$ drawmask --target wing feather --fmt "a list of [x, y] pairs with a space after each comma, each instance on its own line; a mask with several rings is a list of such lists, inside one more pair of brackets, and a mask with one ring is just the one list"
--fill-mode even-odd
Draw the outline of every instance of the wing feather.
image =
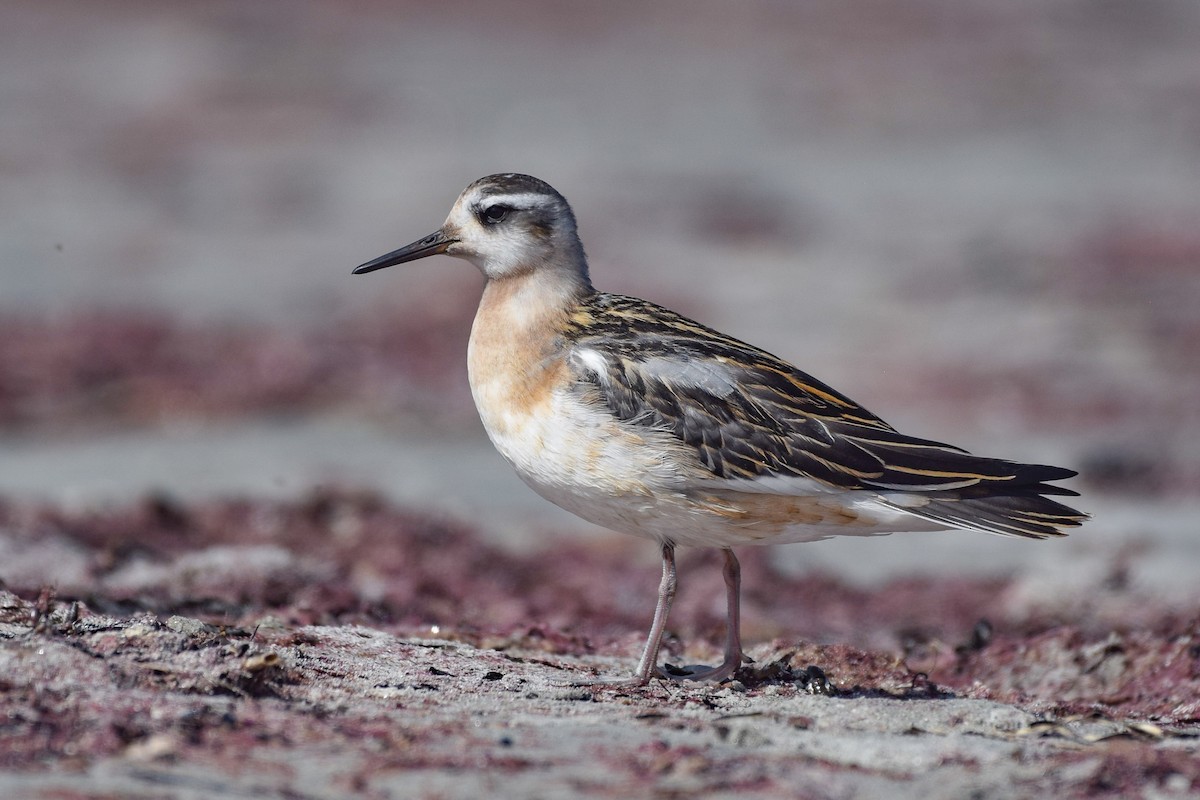
[[629, 423], [668, 431], [692, 448], [715, 480], [760, 481], [777, 491], [793, 477], [800, 486], [815, 481], [831, 489], [921, 493], [927, 502], [895, 505], [903, 510], [947, 524], [1036, 537], [1055, 535], [1058, 527], [1077, 525], [1085, 516], [1041, 496], [1045, 494], [1074, 495], [1074, 491], [1045, 483], [1074, 476], [1073, 470], [975, 456], [954, 446], [902, 434], [854, 401], [770, 354], [642, 300], [598, 293], [575, 316], [567, 334], [578, 379], [594, 388], [614, 415]]

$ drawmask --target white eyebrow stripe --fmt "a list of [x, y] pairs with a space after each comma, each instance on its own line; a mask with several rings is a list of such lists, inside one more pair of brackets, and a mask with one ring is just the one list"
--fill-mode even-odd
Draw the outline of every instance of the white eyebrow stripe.
[[521, 193], [517, 194], [505, 193], [488, 193], [481, 196], [478, 203], [481, 207], [487, 204], [497, 203], [510, 205], [517, 208], [528, 208], [545, 205], [553, 199], [543, 193]]

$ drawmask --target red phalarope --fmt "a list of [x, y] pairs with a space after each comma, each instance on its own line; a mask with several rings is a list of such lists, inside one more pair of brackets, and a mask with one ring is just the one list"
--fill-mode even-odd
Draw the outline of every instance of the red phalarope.
[[[356, 275], [441, 253], [467, 259], [488, 278], [472, 329], [468, 352], [470, 386], [484, 427], [496, 448], [534, 492], [595, 524], [652, 539], [661, 546], [662, 576], [652, 625], [632, 683], [642, 686], [654, 676], [719, 681], [732, 677], [744, 660], [739, 631], [740, 569], [731, 547], [813, 541], [835, 536], [960, 528], [1037, 539], [1065, 535], [1062, 529], [1078, 526], [1087, 516], [1044, 496], [1078, 494], [1048, 483], [1076, 475], [1073, 470], [975, 456], [953, 446], [902, 434], [852, 400], [774, 356], [647, 301], [594, 290], [573, 213], [563, 196], [543, 181], [522, 174], [498, 174], [478, 179], [462, 192], [439, 231], [354, 269]], [[729, 619], [722, 665], [665, 673], [656, 664], [676, 585], [675, 546], [722, 547]]]

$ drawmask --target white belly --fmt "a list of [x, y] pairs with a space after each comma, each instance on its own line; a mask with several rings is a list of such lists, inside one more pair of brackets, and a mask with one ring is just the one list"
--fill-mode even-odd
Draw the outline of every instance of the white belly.
[[873, 535], [900, 530], [928, 530], [939, 526], [875, 504], [871, 493], [835, 493], [815, 491], [811, 496], [790, 497], [721, 491], [696, 478], [693, 454], [670, 435], [650, 429], [634, 430], [616, 421], [603, 407], [590, 406], [565, 391], [550, 394], [546, 405], [530, 413], [515, 412], [510, 405], [493, 403], [489, 387], [477, 385], [474, 390], [482, 421], [494, 445], [527, 484], [545, 499], [595, 524], [621, 532], [682, 545], [727, 547], [754, 544], [778, 544], [818, 540], [839, 535]]

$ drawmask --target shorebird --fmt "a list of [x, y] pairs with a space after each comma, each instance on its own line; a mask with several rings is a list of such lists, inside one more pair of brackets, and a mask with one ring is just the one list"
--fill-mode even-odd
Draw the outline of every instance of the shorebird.
[[[442, 253], [476, 265], [487, 280], [468, 343], [470, 389], [485, 429], [495, 447], [534, 491], [557, 505], [603, 527], [652, 539], [661, 546], [662, 572], [650, 633], [630, 684], [643, 686], [654, 677], [714, 681], [730, 679], [744, 662], [739, 625], [740, 567], [731, 547], [816, 541], [830, 537], [958, 528], [1036, 539], [1065, 535], [1063, 529], [1078, 526], [1087, 516], [1045, 496], [1079, 494], [1051, 483], [1077, 474], [1073, 470], [976, 456], [952, 446], [903, 434], [852, 400], [773, 355], [650, 302], [594, 290], [573, 212], [564, 197], [547, 183], [525, 174], [490, 174], [470, 184], [457, 199], [442, 227], [421, 239], [355, 268], [356, 275]], [[722, 548], [728, 619], [723, 663], [714, 667], [659, 669], [658, 656], [676, 586], [675, 548], [680, 545]]]

